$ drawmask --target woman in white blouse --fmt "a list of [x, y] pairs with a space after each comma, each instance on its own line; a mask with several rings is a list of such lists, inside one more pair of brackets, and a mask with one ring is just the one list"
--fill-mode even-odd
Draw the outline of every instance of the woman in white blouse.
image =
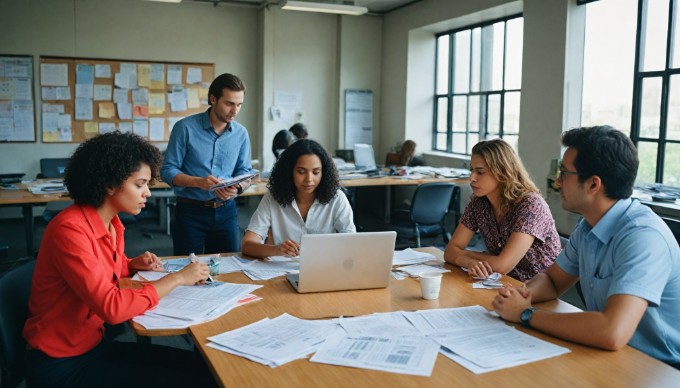
[[337, 169], [331, 158], [322, 146], [313, 140], [303, 139], [292, 144], [282, 153], [274, 166], [268, 184], [269, 192], [265, 194], [251, 220], [242, 242], [242, 251], [245, 255], [261, 258], [272, 256], [297, 256], [299, 252], [301, 236], [305, 234], [342, 233], [355, 233], [356, 229], [353, 220], [353, 213], [347, 198], [341, 191]]

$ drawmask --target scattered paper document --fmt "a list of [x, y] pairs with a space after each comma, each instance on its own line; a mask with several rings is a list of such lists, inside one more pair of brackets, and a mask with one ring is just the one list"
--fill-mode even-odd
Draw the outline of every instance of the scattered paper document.
[[324, 341], [337, 327], [334, 323], [326, 321], [312, 321], [299, 319], [288, 314], [283, 314], [273, 319], [266, 318], [252, 324], [208, 338], [210, 347], [247, 358], [254, 361], [273, 367], [279, 366], [296, 359], [303, 358], [317, 349], [318, 345]]
[[363, 316], [346, 318], [340, 316], [339, 323], [346, 333], [351, 336], [374, 335], [379, 336], [388, 333], [392, 336], [396, 337], [405, 336], [417, 336], [421, 335], [420, 331], [416, 329], [400, 311], [399, 312], [379, 313]]
[[482, 307], [480, 305], [456, 308], [421, 310], [413, 312], [403, 312], [404, 316], [423, 334], [428, 335], [443, 331], [448, 331], [452, 328], [479, 327], [487, 325], [506, 325], [503, 321]]
[[489, 325], [491, 326], [464, 328], [446, 333], [440, 333], [431, 337], [434, 340], [441, 344], [443, 348], [442, 353], [471, 371], [477, 374], [510, 367], [520, 365], [553, 357], [568, 353], [570, 350], [539, 339], [506, 325]]
[[439, 349], [439, 344], [429, 339], [421, 337], [412, 338], [408, 337], [364, 336], [353, 337], [337, 332], [325, 340], [310, 361], [314, 362], [391, 372], [396, 373], [423, 376], [431, 376]]

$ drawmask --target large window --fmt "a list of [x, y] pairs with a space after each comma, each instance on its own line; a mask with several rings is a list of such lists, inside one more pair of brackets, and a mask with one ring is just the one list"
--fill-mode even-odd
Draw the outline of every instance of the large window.
[[473, 146], [481, 139], [503, 138], [516, 148], [519, 134], [519, 123], [523, 26], [523, 20], [519, 14], [508, 18], [500, 19], [448, 32], [437, 36], [433, 133], [433, 149], [451, 153], [469, 155]]
[[585, 41], [582, 125], [611, 124], [629, 135], [638, 148], [640, 163], [636, 184], [660, 183], [680, 187], [680, 24], [680, 0], [602, 0], [586, 5], [586, 37]]

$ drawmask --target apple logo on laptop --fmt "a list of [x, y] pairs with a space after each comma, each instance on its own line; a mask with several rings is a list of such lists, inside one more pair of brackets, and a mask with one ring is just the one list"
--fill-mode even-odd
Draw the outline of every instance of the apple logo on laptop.
[[349, 270], [353, 268], [354, 259], [345, 259], [343, 262], [343, 269]]

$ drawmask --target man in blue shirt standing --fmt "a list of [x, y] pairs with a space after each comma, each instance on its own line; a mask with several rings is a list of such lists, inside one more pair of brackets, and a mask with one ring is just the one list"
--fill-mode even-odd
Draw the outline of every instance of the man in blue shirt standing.
[[209, 103], [211, 107], [205, 112], [186, 117], [174, 125], [165, 154], [160, 177], [173, 187], [177, 198], [173, 235], [174, 255], [187, 255], [191, 253], [210, 253], [235, 252], [240, 250], [237, 220], [237, 211], [234, 198], [249, 186], [249, 182], [243, 182], [237, 185], [210, 191], [210, 187], [232, 177], [252, 172], [250, 143], [246, 128], [234, 120], [244, 102], [245, 84], [233, 74], [222, 74], [213, 81], [209, 88]]
[[[523, 324], [557, 337], [592, 346], [610, 350], [620, 349], [627, 344], [651, 356], [678, 368], [680, 363], [680, 251], [678, 244], [667, 225], [646, 206], [630, 198], [639, 164], [636, 150], [630, 139], [623, 133], [609, 126], [573, 129], [562, 134], [562, 144], [567, 147], [560, 168], [559, 182], [563, 209], [583, 215], [571, 234], [568, 244], [549, 269], [530, 280], [524, 288], [507, 287], [499, 291], [493, 302], [494, 309], [504, 319]], [[580, 279], [587, 311], [579, 313], [556, 313], [535, 309], [530, 303], [555, 299]]]

